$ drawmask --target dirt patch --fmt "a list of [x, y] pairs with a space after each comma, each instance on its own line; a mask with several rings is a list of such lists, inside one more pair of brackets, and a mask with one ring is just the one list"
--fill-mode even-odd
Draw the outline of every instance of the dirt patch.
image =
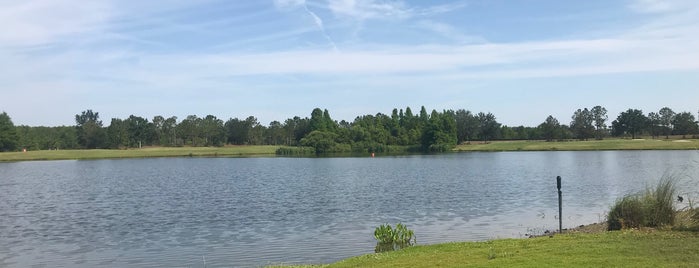
[[689, 142], [691, 141], [688, 140], [675, 140], [672, 142], [686, 142], [684, 143]]
[[[607, 225], [606, 221], [601, 223], [596, 223], [585, 225], [581, 225], [577, 227], [563, 230], [563, 233], [586, 233], [590, 234], [597, 233], [601, 233], [607, 231]], [[525, 234], [525, 237], [530, 238], [548, 236], [552, 237], [559, 232], [556, 230], [550, 231], [552, 230], [546, 230], [541, 233]]]
[[601, 222], [603, 223], [596, 223], [585, 225], [581, 225], [575, 228], [570, 229], [568, 230], [564, 230], [564, 234], [565, 232], [572, 233], [599, 233], [607, 231], [608, 226], [606, 222]]

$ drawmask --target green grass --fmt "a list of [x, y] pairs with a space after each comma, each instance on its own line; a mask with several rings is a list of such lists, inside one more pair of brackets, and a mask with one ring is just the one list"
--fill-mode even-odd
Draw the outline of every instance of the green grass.
[[[275, 151], [281, 146], [226, 146], [224, 147], [155, 147], [139, 149], [117, 150], [99, 149], [85, 150], [29, 151], [25, 153], [19, 152], [6, 152], [0, 153], [0, 161], [58, 160], [75, 159], [137, 158], [159, 157], [196, 156], [252, 156], [275, 155]], [[643, 140], [615, 139], [606, 139], [604, 140], [554, 142], [536, 141], [497, 141], [486, 144], [479, 142], [473, 142], [469, 145], [458, 145], [453, 151], [550, 151], [554, 150], [563, 151], [608, 150], [695, 150], [699, 149], [699, 140], [666, 140], [662, 139], [658, 140], [647, 139]]]
[[699, 140], [693, 140], [691, 139], [683, 140], [645, 139], [639, 139], [635, 140], [627, 139], [607, 139], [603, 140], [575, 141], [550, 142], [540, 141], [496, 141], [485, 144], [481, 142], [473, 142], [470, 144], [463, 144], [455, 147], [453, 151], [583, 151], [606, 150], [695, 150], [699, 149]]
[[527, 239], [507, 239], [482, 242], [463, 242], [411, 247], [399, 251], [358, 256], [327, 265], [309, 266], [296, 266], [300, 267], [695, 267], [699, 261], [699, 233], [693, 232], [625, 230], [592, 234], [568, 234]]
[[200, 157], [219, 156], [224, 157], [247, 156], [260, 156], [275, 155], [275, 151], [280, 146], [228, 146], [224, 147], [151, 147], [147, 148], [122, 150], [116, 149], [67, 150], [48, 150], [21, 152], [6, 152], [0, 153], [0, 161], [18, 161], [41, 160], [57, 160], [80, 159], [103, 159], [126, 158], [170, 157], [178, 157], [187, 156]]

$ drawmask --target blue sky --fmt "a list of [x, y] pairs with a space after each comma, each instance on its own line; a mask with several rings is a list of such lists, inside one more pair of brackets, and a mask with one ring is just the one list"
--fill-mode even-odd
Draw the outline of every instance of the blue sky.
[[609, 110], [610, 122], [623, 110], [636, 107], [647, 113], [667, 106], [677, 111], [699, 111], [699, 0], [508, 1], [502, 0], [462, 1], [304, 0], [234, 1], [48, 0], [0, 1], [0, 90], [0, 110], [6, 111], [17, 125], [74, 125], [74, 115], [88, 108], [98, 112], [106, 125], [112, 117], [125, 118], [132, 114], [152, 119], [154, 115], [185, 117], [193, 113], [202, 117], [210, 113], [222, 119], [256, 116], [263, 125], [295, 116], [309, 116], [313, 107], [327, 108], [335, 120], [352, 120], [359, 115], [391, 112], [393, 108], [461, 109], [493, 113], [503, 124], [536, 126], [550, 114], [567, 124], [575, 109], [602, 105]]

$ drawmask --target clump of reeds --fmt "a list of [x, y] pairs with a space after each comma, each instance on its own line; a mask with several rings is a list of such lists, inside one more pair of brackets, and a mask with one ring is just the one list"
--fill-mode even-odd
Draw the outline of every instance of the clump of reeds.
[[617, 201], [611, 209], [607, 217], [608, 230], [618, 230], [628, 228], [668, 226], [674, 224], [676, 212], [674, 205], [676, 191], [676, 179], [671, 176], [663, 176], [658, 183], [655, 188], [647, 188], [645, 192], [637, 194], [627, 195]]

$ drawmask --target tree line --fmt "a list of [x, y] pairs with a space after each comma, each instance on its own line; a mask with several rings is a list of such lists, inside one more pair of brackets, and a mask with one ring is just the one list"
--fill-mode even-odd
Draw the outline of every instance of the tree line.
[[236, 145], [283, 145], [291, 147], [308, 148], [316, 153], [343, 152], [377, 152], [400, 151], [437, 152], [448, 150], [459, 144], [475, 141], [510, 140], [544, 140], [548, 141], [602, 139], [609, 136], [635, 138], [641, 135], [649, 135], [653, 137], [676, 135], [699, 135], [699, 124], [691, 112], [675, 112], [668, 107], [646, 114], [637, 109], [629, 109], [621, 113], [609, 124], [606, 108], [599, 106], [574, 110], [569, 124], [563, 124], [550, 115], [536, 127], [521, 126], [513, 127], [502, 125], [492, 113], [473, 113], [465, 109], [428, 112], [423, 105], [418, 113], [414, 113], [409, 106], [404, 109], [393, 109], [390, 114], [377, 113], [358, 116], [352, 122], [332, 120], [328, 109], [314, 108], [309, 117], [291, 117], [282, 122], [273, 121], [266, 126], [261, 124], [254, 115], [244, 119], [232, 118], [225, 121], [212, 115], [201, 117], [190, 115], [181, 120], [174, 116], [168, 117], [156, 116], [151, 119], [133, 115], [124, 119], [112, 118], [109, 125], [105, 127], [97, 112], [88, 109], [75, 116], [75, 126], [44, 127], [14, 126], [7, 112], [0, 113], [0, 151], [94, 148], [139, 148], [145, 146], [223, 146], [227, 144]]

